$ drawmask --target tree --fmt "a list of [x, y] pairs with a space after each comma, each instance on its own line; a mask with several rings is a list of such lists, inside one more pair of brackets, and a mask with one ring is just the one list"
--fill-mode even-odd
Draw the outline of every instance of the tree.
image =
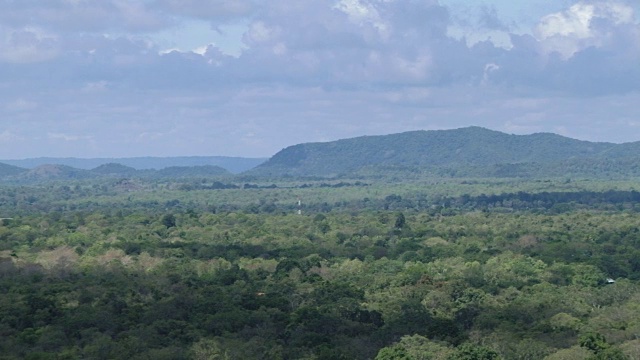
[[401, 211], [396, 217], [395, 224], [394, 222], [394, 227], [396, 230], [400, 230], [404, 228], [406, 224], [406, 219], [403, 213]]
[[450, 356], [449, 356], [448, 360], [496, 360], [500, 359], [499, 354], [495, 351], [487, 347], [467, 343], [458, 347], [454, 353]]
[[611, 344], [607, 343], [605, 337], [598, 333], [588, 333], [581, 336], [579, 340], [579, 345], [593, 352], [595, 355], [589, 358], [591, 360], [626, 360], [629, 358], [618, 348], [611, 347]]
[[230, 358], [226, 350], [223, 349], [219, 342], [214, 339], [206, 339], [202, 338], [197, 342], [192, 345], [191, 350], [193, 358], [197, 360], [214, 360], [212, 359], [226, 360], [230, 359]]
[[580, 336], [579, 342], [580, 346], [586, 348], [596, 354], [598, 354], [602, 352], [610, 347], [603, 335], [596, 333], [588, 333]]
[[176, 226], [176, 219], [174, 215], [170, 213], [165, 215], [164, 215], [161, 222], [167, 228], [171, 228]]

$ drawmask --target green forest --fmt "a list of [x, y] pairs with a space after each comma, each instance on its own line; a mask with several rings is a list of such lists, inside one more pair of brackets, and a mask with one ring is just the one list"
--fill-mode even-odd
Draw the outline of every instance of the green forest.
[[557, 178], [448, 178], [417, 176], [401, 179], [385, 176], [331, 179], [283, 177], [266, 180], [247, 176], [217, 176], [194, 174], [183, 178], [113, 177], [0, 185], [0, 359], [492, 359], [640, 359], [640, 183], [634, 179], [612, 180]]

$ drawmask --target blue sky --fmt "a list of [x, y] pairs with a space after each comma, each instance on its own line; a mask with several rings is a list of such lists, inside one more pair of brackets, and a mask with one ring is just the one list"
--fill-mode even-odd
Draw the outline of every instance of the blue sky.
[[640, 51], [639, 2], [630, 0], [566, 1], [370, 0], [30, 0], [18, 1], [0, 0], [0, 160], [44, 156], [105, 157], [211, 155], [265, 157], [296, 143], [424, 129], [448, 129], [474, 125], [511, 133], [552, 132], [575, 138], [594, 141], [627, 142], [640, 140]]

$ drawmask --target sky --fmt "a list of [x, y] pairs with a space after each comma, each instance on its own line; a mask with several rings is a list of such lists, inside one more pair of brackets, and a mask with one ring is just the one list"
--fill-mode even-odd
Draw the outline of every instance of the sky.
[[640, 141], [640, 0], [531, 0], [525, 1], [497, 0], [0, 0], [0, 159], [19, 159], [44, 156], [63, 157], [112, 157], [208, 155], [254, 157], [268, 157], [290, 145], [370, 135], [380, 135], [416, 130], [433, 130], [477, 126], [514, 134], [550, 132], [582, 140], [616, 142]]

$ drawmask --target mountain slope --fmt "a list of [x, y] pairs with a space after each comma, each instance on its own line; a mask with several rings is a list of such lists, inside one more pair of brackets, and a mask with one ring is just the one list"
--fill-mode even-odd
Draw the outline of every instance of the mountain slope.
[[15, 179], [21, 180], [34, 181], [57, 180], [85, 179], [94, 177], [95, 175], [86, 170], [78, 169], [63, 165], [59, 165], [45, 164], [17, 175]]
[[534, 163], [549, 163], [573, 159], [602, 157], [608, 152], [620, 157], [620, 152], [615, 149], [618, 145], [610, 143], [597, 143], [572, 139], [555, 134], [543, 133], [528, 135], [512, 135], [477, 127], [470, 127], [453, 130], [416, 131], [380, 136], [368, 136], [323, 143], [310, 143], [291, 146], [279, 152], [266, 162], [248, 173], [258, 175], [283, 175], [328, 176], [352, 172], [365, 167], [378, 166], [441, 167], [483, 166], [501, 164]]
[[95, 174], [99, 176], [132, 176], [139, 172], [138, 170], [121, 164], [115, 163], [107, 163], [109, 164], [104, 164], [90, 170], [90, 172]]
[[110, 178], [166, 179], [177, 178], [189, 178], [198, 177], [202, 178], [213, 177], [228, 177], [233, 175], [222, 167], [209, 165], [201, 166], [176, 166], [164, 168], [160, 170], [137, 170], [131, 167], [125, 166], [120, 164], [112, 163], [101, 165], [91, 170], [79, 169], [64, 165], [56, 164], [44, 164], [32, 169], [23, 169], [13, 166], [0, 163], [0, 181], [6, 181], [12, 183], [25, 183], [71, 180]]
[[16, 166], [3, 163], [0, 163], [0, 177], [11, 176], [17, 175], [19, 174], [27, 171], [27, 169], [21, 168]]

